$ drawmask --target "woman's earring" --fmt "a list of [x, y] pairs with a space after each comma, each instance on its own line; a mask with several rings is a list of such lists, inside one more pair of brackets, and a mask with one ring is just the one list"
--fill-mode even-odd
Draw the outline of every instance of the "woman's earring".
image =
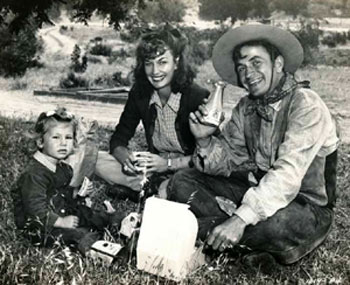
[[178, 68], [179, 58], [178, 56], [175, 60], [175, 68], [174, 69], [176, 70]]

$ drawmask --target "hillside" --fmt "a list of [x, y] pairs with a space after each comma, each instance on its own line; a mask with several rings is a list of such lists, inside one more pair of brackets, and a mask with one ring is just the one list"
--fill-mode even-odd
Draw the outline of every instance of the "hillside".
[[308, 8], [308, 12], [311, 17], [323, 18], [330, 17], [349, 17], [350, 15], [350, 1], [346, 0], [310, 0], [309, 6]]

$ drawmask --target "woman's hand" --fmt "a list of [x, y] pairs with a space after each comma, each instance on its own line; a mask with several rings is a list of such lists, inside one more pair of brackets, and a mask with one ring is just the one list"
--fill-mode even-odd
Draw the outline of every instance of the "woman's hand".
[[135, 166], [135, 160], [133, 156], [131, 154], [122, 164], [122, 171], [127, 175], [135, 176], [139, 174], [141, 172], [137, 170]]
[[155, 172], [160, 173], [164, 172], [168, 170], [168, 163], [167, 159], [163, 158], [159, 155], [147, 152], [143, 152], [145, 153], [138, 154], [136, 157], [136, 165], [140, 167], [140, 168], [145, 167], [147, 168], [147, 172]]
[[125, 147], [121, 146], [117, 146], [114, 151], [112, 155], [117, 159], [122, 166], [122, 171], [127, 175], [135, 176], [140, 173], [135, 167], [135, 163], [136, 159], [131, 151], [130, 151]]

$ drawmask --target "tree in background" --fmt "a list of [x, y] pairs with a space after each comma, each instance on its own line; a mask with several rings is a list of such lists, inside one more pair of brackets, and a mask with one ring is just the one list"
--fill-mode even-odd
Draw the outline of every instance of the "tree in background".
[[70, 68], [75, 72], [81, 73], [85, 71], [87, 68], [87, 59], [86, 55], [81, 56], [81, 50], [79, 46], [79, 45], [76, 44], [71, 55], [71, 63]]
[[186, 12], [186, 6], [183, 0], [159, 0], [157, 1], [151, 1], [145, 2], [143, 6], [138, 9], [138, 17], [143, 21], [147, 23], [152, 22], [157, 24], [167, 22], [181, 22]]
[[238, 20], [245, 20], [249, 18], [261, 18], [263, 19], [269, 17], [272, 12], [276, 10], [283, 11], [287, 14], [295, 17], [300, 14], [305, 16], [307, 14], [308, 0], [237, 0], [222, 0], [218, 1], [208, 0], [199, 0], [200, 6], [200, 17], [205, 20], [213, 20], [224, 21], [228, 18], [231, 18], [232, 24]]
[[120, 24], [123, 20], [127, 19], [128, 11], [136, 6], [142, 6], [144, 0], [72, 0], [68, 1], [60, 0], [0, 0], [0, 75], [13, 76], [23, 75], [26, 69], [38, 65], [39, 59], [38, 55], [41, 48], [41, 43], [35, 36], [37, 31], [44, 24], [53, 24], [52, 20], [57, 19], [60, 9], [64, 6], [69, 10], [73, 20], [86, 23], [95, 12], [99, 15], [108, 18], [109, 24], [116, 29], [120, 29]]
[[294, 17], [294, 18], [299, 15], [306, 16], [308, 15], [308, 8], [309, 0], [275, 0], [273, 1], [272, 2], [272, 9], [283, 11], [288, 15], [290, 15]]
[[7, 77], [10, 76], [22, 76], [25, 72], [27, 68], [36, 67], [40, 66], [38, 53], [42, 50], [42, 44], [40, 40], [36, 38], [35, 29], [28, 25], [16, 33], [11, 33], [7, 28], [0, 27], [0, 75]]
[[86, 23], [90, 19], [94, 12], [109, 19], [109, 24], [118, 30], [120, 27], [120, 23], [127, 18], [128, 11], [134, 7], [143, 6], [143, 0], [72, 0], [68, 1], [60, 0], [33, 0], [29, 1], [25, 0], [2, 0], [0, 3], [0, 25], [4, 25], [15, 31], [19, 30], [26, 26], [29, 22], [33, 22], [40, 28], [44, 23], [48, 24], [52, 24], [52, 9], [57, 8], [57, 5], [62, 6], [66, 6], [70, 11], [73, 20]]
[[71, 13], [73, 20], [80, 22], [87, 23], [88, 21], [94, 13], [108, 19], [109, 24], [117, 30], [121, 29], [120, 28], [120, 23], [127, 19], [129, 11], [134, 8], [144, 5], [143, 0], [102, 0], [72, 0], [70, 4], [72, 8]]
[[318, 50], [320, 42], [320, 39], [322, 35], [322, 31], [320, 29], [318, 20], [300, 20], [301, 28], [297, 31], [292, 31], [302, 44], [304, 52], [304, 58], [303, 65], [313, 64], [317, 61], [315, 57], [319, 56], [314, 52]]
[[207, 20], [213, 20], [224, 21], [228, 18], [232, 18], [231, 19], [232, 24], [238, 20], [245, 20], [250, 17], [266, 18], [270, 15], [269, 3], [272, 1], [264, 0], [223, 0], [219, 1], [205, 0], [199, 0], [200, 6], [199, 14], [202, 19]]

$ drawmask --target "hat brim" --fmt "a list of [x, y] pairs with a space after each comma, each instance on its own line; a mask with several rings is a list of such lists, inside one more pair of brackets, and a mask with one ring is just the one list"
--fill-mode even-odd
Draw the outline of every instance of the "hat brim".
[[277, 27], [265, 25], [245, 25], [228, 31], [219, 38], [213, 49], [212, 60], [213, 65], [216, 71], [222, 79], [234, 85], [238, 85], [238, 80], [235, 67], [233, 60], [233, 50], [239, 45], [252, 40], [263, 40], [268, 42], [277, 48], [283, 57], [284, 59], [284, 70], [287, 72], [294, 73], [300, 66], [303, 60], [303, 49], [300, 43], [292, 33]]

